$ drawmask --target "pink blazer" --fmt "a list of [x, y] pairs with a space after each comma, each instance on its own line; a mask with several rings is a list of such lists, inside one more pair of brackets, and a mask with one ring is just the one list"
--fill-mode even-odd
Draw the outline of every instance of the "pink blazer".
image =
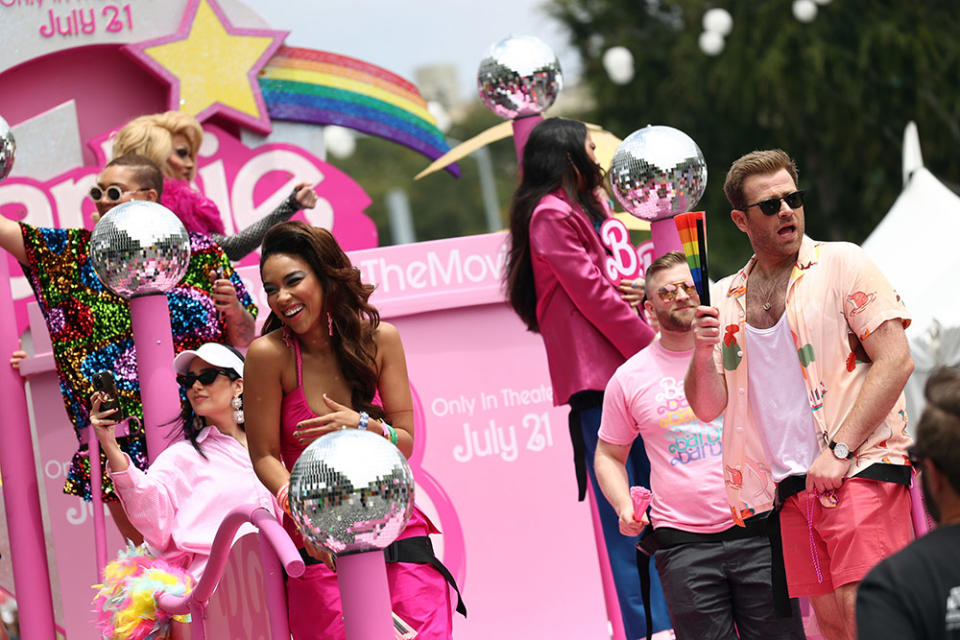
[[609, 255], [587, 215], [569, 203], [565, 192], [558, 190], [542, 199], [533, 212], [530, 224], [530, 246], [537, 301], [536, 313], [547, 354], [555, 405], [566, 404], [572, 394], [586, 390], [604, 390], [616, 367], [652, 341], [654, 332], [644, 319], [622, 299], [604, 266]]

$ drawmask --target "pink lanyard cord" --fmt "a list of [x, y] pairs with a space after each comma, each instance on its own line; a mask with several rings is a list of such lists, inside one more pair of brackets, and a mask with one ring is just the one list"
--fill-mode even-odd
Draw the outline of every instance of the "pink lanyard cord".
[[817, 575], [818, 584], [822, 584], [823, 580], [820, 564], [819, 555], [816, 548], [813, 529], [813, 512], [814, 506], [811, 497], [812, 493], [817, 500], [820, 496], [820, 492], [815, 490], [805, 492], [807, 511], [807, 519], [809, 538], [809, 544], [812, 561]]

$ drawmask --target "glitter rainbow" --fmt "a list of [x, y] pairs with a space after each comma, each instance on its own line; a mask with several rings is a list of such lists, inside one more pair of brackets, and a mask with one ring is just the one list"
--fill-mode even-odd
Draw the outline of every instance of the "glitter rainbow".
[[[317, 50], [282, 46], [262, 70], [259, 79], [270, 119], [343, 126], [404, 145], [432, 159], [442, 156], [449, 148], [432, 115], [428, 112], [426, 103], [414, 85], [393, 73], [382, 68], [353, 58]], [[454, 175], [459, 176], [459, 167], [453, 165], [446, 168]]]

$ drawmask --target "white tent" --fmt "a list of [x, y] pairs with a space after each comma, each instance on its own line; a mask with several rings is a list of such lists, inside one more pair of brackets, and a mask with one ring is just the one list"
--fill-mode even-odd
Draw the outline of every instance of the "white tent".
[[877, 264], [903, 299], [913, 320], [907, 334], [915, 365], [915, 371], [905, 390], [909, 415], [916, 421], [923, 406], [923, 386], [932, 371], [942, 365], [960, 366], [960, 245], [954, 245], [952, 240], [960, 238], [960, 197], [935, 178], [923, 165], [916, 125], [910, 121], [904, 133], [903, 164], [904, 189], [888, 213], [863, 244], [863, 248]]

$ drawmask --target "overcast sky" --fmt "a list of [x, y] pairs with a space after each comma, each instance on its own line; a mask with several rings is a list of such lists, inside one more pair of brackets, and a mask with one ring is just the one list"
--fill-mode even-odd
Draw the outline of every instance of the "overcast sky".
[[242, 0], [275, 28], [291, 31], [285, 43], [343, 54], [381, 66], [414, 82], [414, 69], [424, 65], [453, 63], [457, 66], [462, 99], [476, 96], [475, 79], [480, 61], [491, 44], [509, 35], [535, 35], [551, 46], [559, 58], [568, 82], [573, 80], [578, 68], [578, 55], [569, 47], [561, 25], [546, 16], [542, 8], [543, 0], [347, 0]]

